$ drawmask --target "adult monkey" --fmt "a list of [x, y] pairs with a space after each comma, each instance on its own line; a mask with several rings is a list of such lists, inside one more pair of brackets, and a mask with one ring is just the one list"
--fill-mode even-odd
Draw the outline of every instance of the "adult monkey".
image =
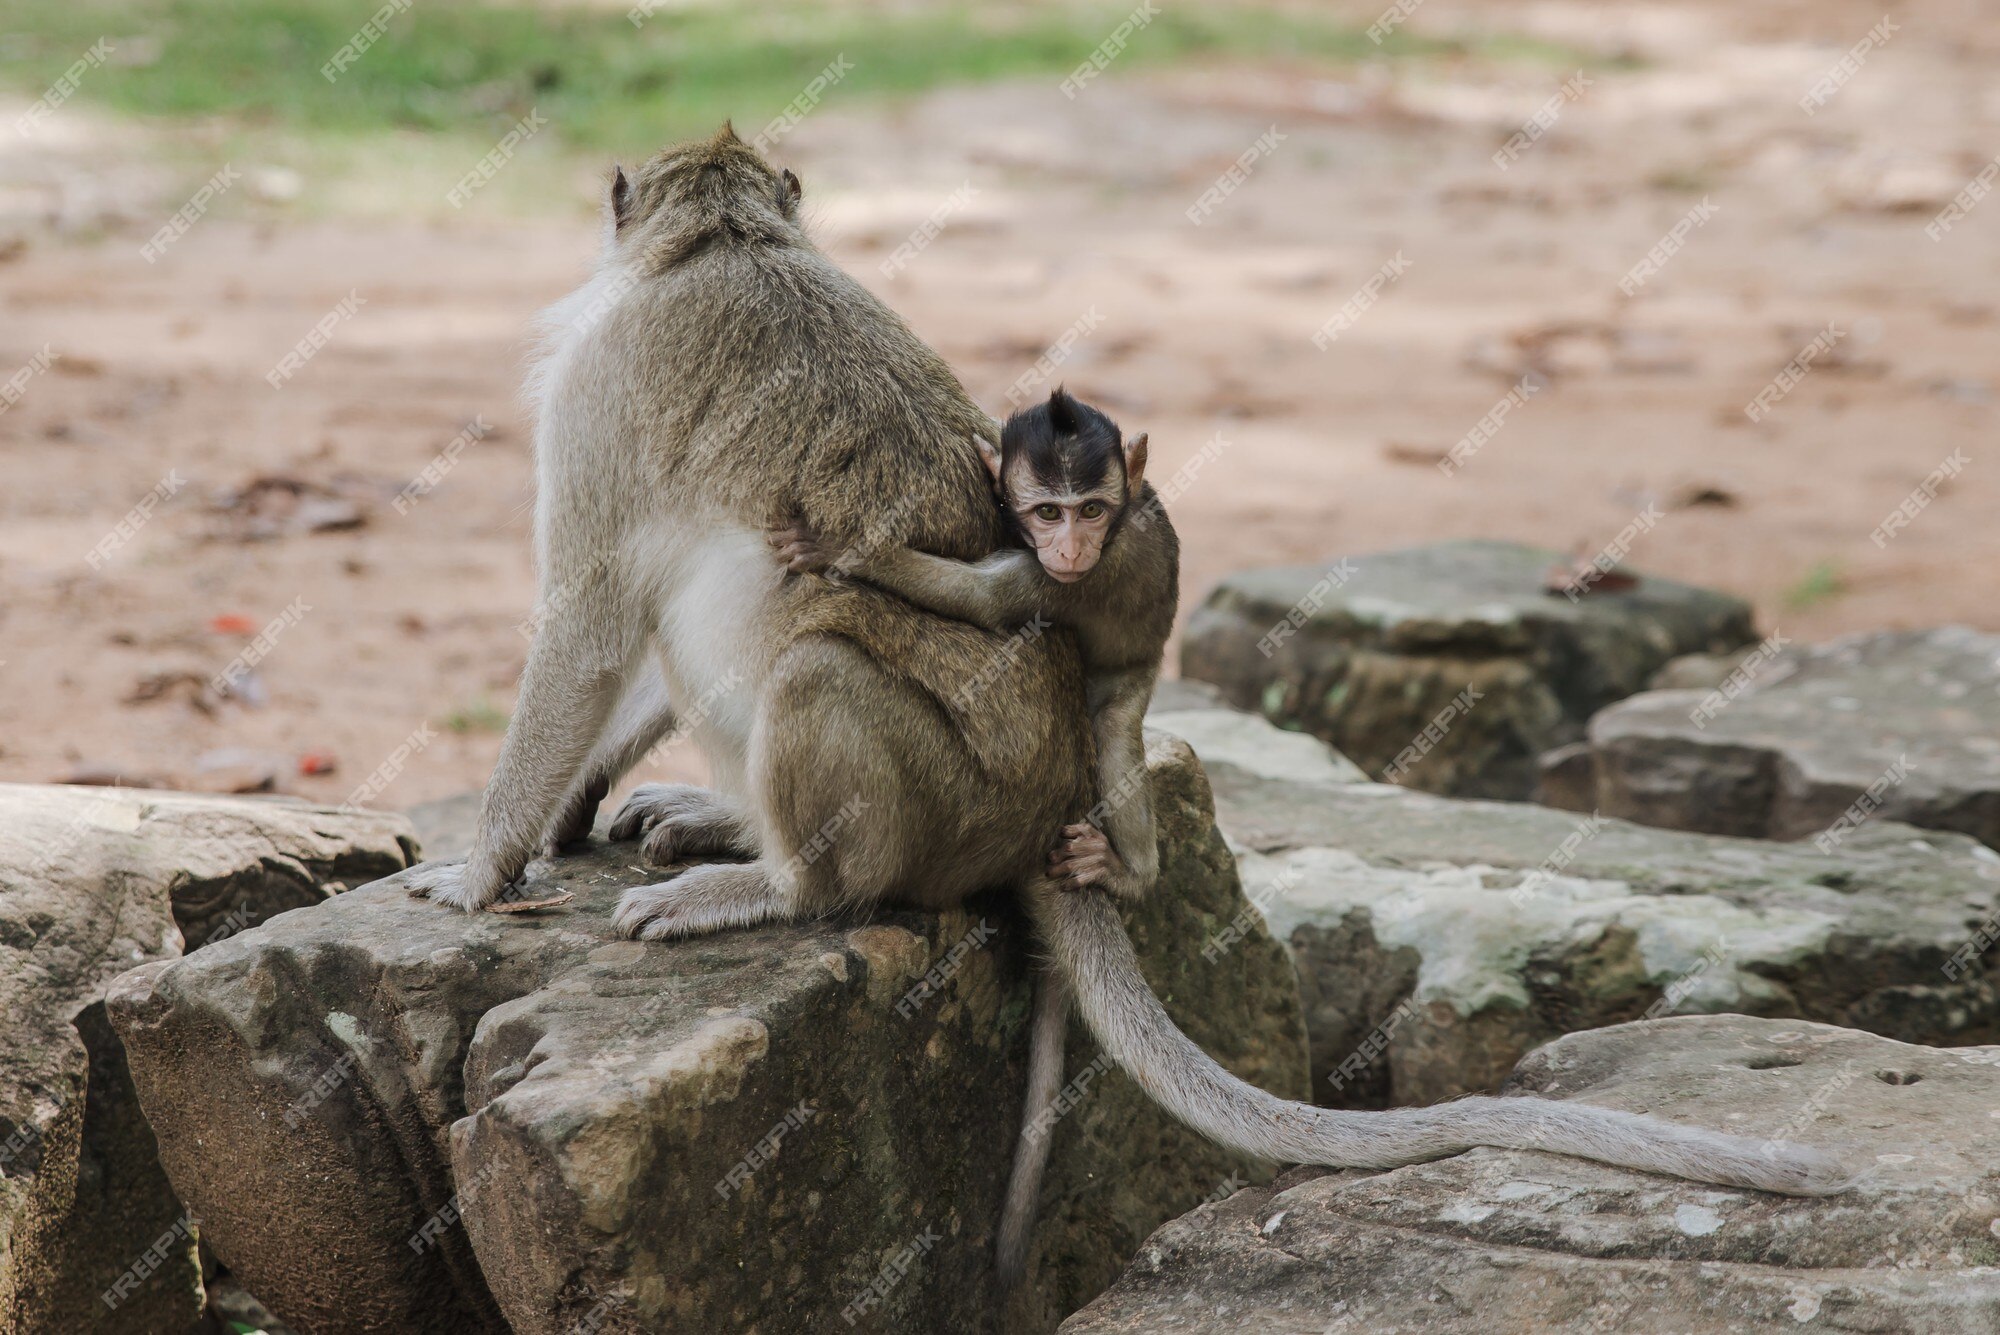
[[[764, 524], [787, 510], [835, 542], [897, 543], [968, 561], [1002, 544], [999, 515], [969, 437], [992, 429], [937, 356], [808, 241], [798, 221], [799, 188], [726, 130], [710, 142], [670, 149], [612, 188], [609, 233], [599, 275], [554, 312], [552, 344], [537, 376], [538, 540], [545, 610], [469, 861], [414, 870], [413, 891], [471, 910], [495, 901], [546, 840], [585, 829], [597, 795], [672, 724], [671, 700], [701, 702], [689, 718], [720, 789], [641, 789], [613, 833], [647, 827], [654, 857], [729, 852], [755, 861], [706, 865], [624, 894], [616, 920], [626, 935], [682, 936], [885, 901], [944, 908], [987, 886], [1018, 883], [1075, 1004], [1108, 1052], [1167, 1110], [1222, 1145], [1275, 1161], [1387, 1168], [1484, 1145], [1539, 1148], [1692, 1178], [1808, 1195], [1836, 1189], [1846, 1174], [1831, 1156], [1575, 1103], [1491, 1097], [1385, 1112], [1341, 1112], [1281, 1101], [1230, 1076], [1180, 1033], [1145, 984], [1114, 908], [1102, 893], [1063, 891], [1038, 874], [1063, 822], [1086, 806], [1084, 698], [1073, 648], [1062, 634], [1003, 636], [932, 616], [870, 588], [785, 578], [765, 550]], [[650, 649], [661, 677], [640, 673]]]
[[[623, 896], [617, 924], [627, 935], [668, 936], [887, 898], [941, 908], [984, 888], [1027, 881], [1085, 801], [1086, 720], [1080, 674], [1066, 636], [1009, 639], [921, 612], [879, 591], [786, 578], [770, 557], [763, 528], [772, 514], [794, 508], [824, 532], [974, 559], [1003, 542], [1002, 521], [969, 436], [994, 430], [942, 361], [903, 322], [811, 246], [797, 220], [800, 190], [726, 129], [712, 141], [671, 148], [612, 186], [606, 244], [597, 276], [549, 313], [550, 340], [529, 389], [537, 404], [537, 547], [544, 588], [541, 621], [468, 861], [420, 871], [415, 890], [467, 910], [494, 902], [538, 850], [588, 828], [596, 798], [676, 721], [671, 702], [702, 702], [681, 720], [710, 759], [717, 790], [652, 787], [622, 814], [620, 834], [643, 821], [657, 861], [725, 851], [765, 856], [750, 864], [704, 866]], [[791, 855], [827, 843], [823, 857]]]

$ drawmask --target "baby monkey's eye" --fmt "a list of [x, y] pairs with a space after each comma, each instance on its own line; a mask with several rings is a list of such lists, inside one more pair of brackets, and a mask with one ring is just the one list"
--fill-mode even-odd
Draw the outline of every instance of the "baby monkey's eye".
[[1091, 501], [1083, 505], [1080, 510], [1081, 518], [1093, 520], [1102, 516], [1105, 512], [1105, 507], [1101, 502]]
[[1036, 507], [1034, 512], [1039, 519], [1051, 522], [1060, 518], [1060, 508], [1054, 504], [1044, 504]]

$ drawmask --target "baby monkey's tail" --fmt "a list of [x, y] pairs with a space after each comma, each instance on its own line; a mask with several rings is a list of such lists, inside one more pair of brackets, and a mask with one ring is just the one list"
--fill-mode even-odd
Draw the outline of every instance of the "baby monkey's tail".
[[1043, 1117], [1061, 1086], [1070, 997], [1064, 977], [1054, 969], [1044, 968], [1037, 971], [1036, 994], [1029, 1048], [1029, 1075], [1021, 1125], [999, 1231], [998, 1267], [1002, 1288], [1009, 1291], [1023, 1279], [1039, 1193], [1049, 1152], [1051, 1129]]

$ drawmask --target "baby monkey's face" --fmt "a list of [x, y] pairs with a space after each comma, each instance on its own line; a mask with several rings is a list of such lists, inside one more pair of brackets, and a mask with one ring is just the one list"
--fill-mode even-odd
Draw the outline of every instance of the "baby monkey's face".
[[1018, 411], [1009, 418], [997, 443], [975, 435], [974, 442], [1018, 533], [1030, 543], [1048, 576], [1067, 585], [1083, 579], [1097, 564], [1118, 526], [1119, 515], [1142, 486], [1148, 439], [1143, 433], [1125, 441], [1110, 418], [1057, 388], [1046, 402]]
[[1097, 564], [1114, 520], [1125, 501], [1122, 471], [1104, 485], [1082, 492], [1046, 487], [1027, 475], [1026, 469], [1013, 469], [1007, 487], [1007, 502], [1033, 545], [1041, 565], [1051, 578], [1066, 584], [1081, 580]]

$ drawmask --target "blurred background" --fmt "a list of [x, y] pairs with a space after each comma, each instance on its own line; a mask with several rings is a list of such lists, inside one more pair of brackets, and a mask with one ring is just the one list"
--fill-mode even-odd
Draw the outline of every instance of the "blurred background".
[[[1633, 566], [1752, 597], [1762, 624], [1799, 640], [1952, 621], [2000, 629], [1992, 592], [2000, 470], [1989, 449], [2000, 364], [2000, 203], [1977, 203], [2000, 145], [2000, 14], [1968, 0], [1525, 2], [824, 4], [279, 0], [7, 0], [0, 4], [0, 777], [282, 791], [401, 807], [482, 784], [507, 722], [533, 600], [529, 431], [517, 395], [535, 313], [585, 276], [608, 168], [730, 119], [804, 179], [807, 215], [827, 252], [909, 319], [995, 414], [1062, 381], [1153, 438], [1155, 481], [1171, 479], [1189, 607], [1225, 572], [1474, 535], [1594, 552], [1645, 513]], [[1933, 501], [1887, 542], [1872, 537], [1896, 507], [1955, 458]], [[1438, 463], [1507, 400], [1505, 422], [1449, 472]], [[701, 776], [684, 747], [633, 779]]]

